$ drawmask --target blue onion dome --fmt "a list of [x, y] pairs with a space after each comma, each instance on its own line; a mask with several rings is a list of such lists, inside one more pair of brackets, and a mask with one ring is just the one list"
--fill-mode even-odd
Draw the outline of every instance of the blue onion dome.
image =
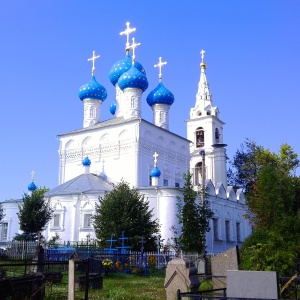
[[[128, 55], [126, 55], [125, 58], [115, 63], [111, 68], [109, 74], [109, 78], [112, 84], [115, 86], [119, 79], [121, 75], [129, 70], [132, 66], [132, 58]], [[145, 69], [143, 67], [139, 62], [135, 62], [135, 67], [141, 72], [145, 75], [146, 75]]]
[[116, 109], [116, 101], [114, 100], [110, 106], [110, 111], [112, 115], [115, 115]]
[[33, 191], [37, 189], [37, 188], [34, 182], [32, 181], [28, 186], [28, 191]]
[[78, 93], [80, 99], [83, 100], [90, 98], [99, 100], [104, 101], [107, 97], [107, 92], [105, 88], [100, 84], [97, 82], [94, 75], [92, 75], [92, 77], [90, 81], [86, 84], [81, 86]]
[[147, 78], [142, 72], [137, 69], [135, 65], [130, 68], [130, 70], [122, 74], [118, 81], [118, 84], [121, 90], [123, 90], [127, 88], [136, 88], [140, 89], [144, 92], [148, 87], [148, 82]]
[[150, 174], [151, 177], [160, 177], [161, 173], [159, 169], [155, 166], [152, 170]]
[[175, 99], [174, 100], [174, 95], [166, 88], [165, 87], [161, 81], [156, 88], [147, 96], [147, 102], [151, 107], [156, 104], [165, 104], [171, 106], [173, 103]]
[[85, 166], [90, 166], [91, 164], [91, 160], [87, 157], [85, 157], [82, 162], [82, 165]]

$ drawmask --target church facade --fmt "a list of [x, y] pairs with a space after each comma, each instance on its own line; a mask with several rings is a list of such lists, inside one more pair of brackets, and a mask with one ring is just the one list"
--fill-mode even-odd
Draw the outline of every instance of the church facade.
[[[251, 232], [251, 228], [245, 216], [245, 200], [241, 190], [235, 191], [227, 185], [226, 170], [226, 145], [223, 140], [223, 126], [218, 107], [214, 106], [206, 75], [206, 64], [204, 60], [204, 51], [201, 51], [200, 77], [195, 105], [190, 110], [190, 119], [186, 121], [187, 129], [187, 137], [183, 137], [169, 131], [169, 110], [175, 100], [174, 95], [162, 84], [162, 68], [166, 63], [160, 58], [156, 66], [159, 70], [158, 85], [152, 92], [146, 93], [148, 82], [144, 68], [136, 59], [135, 52], [139, 44], [133, 39], [129, 44], [129, 36], [136, 30], [128, 25], [123, 33], [127, 39], [125, 57], [113, 65], [108, 75], [116, 91], [116, 99], [110, 107], [112, 118], [104, 121], [100, 120], [101, 105], [107, 96], [106, 90], [95, 78], [95, 62], [98, 57], [94, 51], [91, 60], [93, 66], [91, 80], [80, 88], [79, 97], [83, 103], [83, 128], [59, 135], [59, 185], [45, 194], [46, 201], [50, 201], [54, 214], [43, 235], [49, 239], [57, 233], [63, 241], [80, 241], [95, 237], [91, 218], [95, 211], [95, 205], [98, 201], [99, 196], [103, 196], [106, 191], [112, 190], [114, 184], [124, 180], [144, 194], [161, 226], [161, 235], [165, 242], [170, 241], [173, 236], [170, 229], [173, 225], [179, 229], [176, 202], [178, 198], [183, 198], [184, 173], [190, 170], [193, 175], [193, 184], [196, 190], [200, 183], [206, 186], [209, 204], [214, 213], [210, 224], [211, 230], [207, 234], [207, 252], [217, 253], [242, 243]], [[6, 214], [13, 210], [8, 208], [8, 202], [2, 202], [6, 210], [5, 231], [3, 226], [1, 240], [12, 240], [16, 227], [17, 218]], [[141, 104], [145, 97], [153, 112], [153, 121], [149, 122], [142, 118]]]

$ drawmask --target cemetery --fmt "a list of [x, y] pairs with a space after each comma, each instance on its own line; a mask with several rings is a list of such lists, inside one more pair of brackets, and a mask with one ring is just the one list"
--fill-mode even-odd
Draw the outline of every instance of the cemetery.
[[[234, 247], [218, 255], [204, 259], [189, 259], [184, 255], [176, 257], [175, 253], [161, 253], [131, 252], [125, 245], [126, 238], [123, 233], [121, 238], [110, 237], [110, 247], [103, 249], [98, 249], [92, 245], [65, 245], [64, 247], [46, 248], [42, 257], [33, 251], [41, 247], [36, 242], [34, 250], [33, 242], [29, 245], [14, 244], [11, 248], [2, 252], [0, 264], [0, 299], [16, 299], [20, 300], [24, 299], [66, 299], [70, 300], [81, 299], [125, 299], [165, 299], [169, 300], [192, 299], [298, 299], [300, 295], [298, 286], [299, 282], [297, 275], [281, 279], [275, 271], [249, 271], [239, 270], [239, 252], [238, 247]], [[102, 298], [104, 294], [108, 295], [117, 294], [119, 284], [125, 293], [126, 289], [135, 289], [131, 296], [108, 296], [108, 298]], [[136, 298], [139, 293], [150, 293], [149, 298]], [[122, 246], [117, 248], [112, 247], [118, 239], [122, 240]], [[135, 285], [131, 286], [131, 282], [142, 282], [137, 291]], [[16, 250], [13, 255], [13, 248]], [[25, 248], [26, 253], [22, 253]], [[151, 287], [153, 291], [148, 291]], [[209, 262], [209, 266], [205, 265]]]

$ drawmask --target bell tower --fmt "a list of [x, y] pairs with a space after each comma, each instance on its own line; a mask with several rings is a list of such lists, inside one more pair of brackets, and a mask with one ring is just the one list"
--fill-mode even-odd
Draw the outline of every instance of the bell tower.
[[206, 75], [206, 64], [204, 61], [204, 49], [200, 52], [202, 60], [200, 66], [201, 73], [196, 98], [195, 107], [191, 108], [190, 113], [190, 119], [186, 121], [187, 125], [187, 137], [192, 143], [190, 147], [191, 160], [190, 163], [190, 170], [193, 175], [193, 184], [195, 185], [202, 184], [205, 179], [210, 179], [215, 186], [218, 183], [222, 183], [227, 188], [226, 151], [226, 145], [223, 141], [223, 125], [226, 124], [219, 119], [220, 112], [217, 106], [213, 106], [212, 97]]

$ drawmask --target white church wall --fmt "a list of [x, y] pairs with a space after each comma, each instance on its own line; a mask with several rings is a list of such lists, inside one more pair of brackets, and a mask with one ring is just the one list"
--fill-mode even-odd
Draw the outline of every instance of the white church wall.
[[164, 185], [174, 187], [176, 184], [182, 187], [183, 183], [183, 174], [186, 173], [189, 168], [189, 141], [170, 132], [157, 127], [147, 122], [142, 122], [140, 128], [140, 154], [139, 158], [140, 162], [140, 167], [143, 172], [143, 176], [141, 177], [139, 186], [148, 186], [150, 181], [149, 175], [153, 167], [153, 156], [154, 152], [158, 152], [158, 166], [162, 173], [161, 177], [159, 179], [159, 185], [162, 186]]
[[[61, 156], [61, 160], [65, 160], [61, 164], [66, 166], [60, 168], [65, 169], [63, 179], [62, 177], [60, 183], [67, 181], [82, 173], [82, 166], [81, 164], [84, 157], [88, 156], [92, 162], [91, 167], [91, 172], [98, 173], [104, 172], [109, 177], [116, 181], [123, 179], [133, 185], [136, 185], [138, 175], [136, 171], [137, 167], [137, 162], [135, 153], [137, 152], [136, 143], [137, 126], [138, 121], [133, 122], [120, 125], [109, 126], [109, 135], [107, 132], [107, 127], [102, 127], [89, 131], [89, 135], [88, 144], [84, 144], [83, 141], [86, 141], [86, 132], [84, 131], [74, 134], [61, 136], [61, 147], [60, 152]], [[70, 144], [67, 144], [70, 140], [74, 141]]]
[[21, 231], [19, 227], [19, 222], [17, 214], [19, 211], [18, 205], [22, 204], [22, 200], [8, 200], [1, 202], [2, 208], [3, 206], [4, 217], [0, 226], [0, 248], [2, 243], [5, 245], [6, 242], [10, 241], [15, 237], [17, 233], [21, 233]]

